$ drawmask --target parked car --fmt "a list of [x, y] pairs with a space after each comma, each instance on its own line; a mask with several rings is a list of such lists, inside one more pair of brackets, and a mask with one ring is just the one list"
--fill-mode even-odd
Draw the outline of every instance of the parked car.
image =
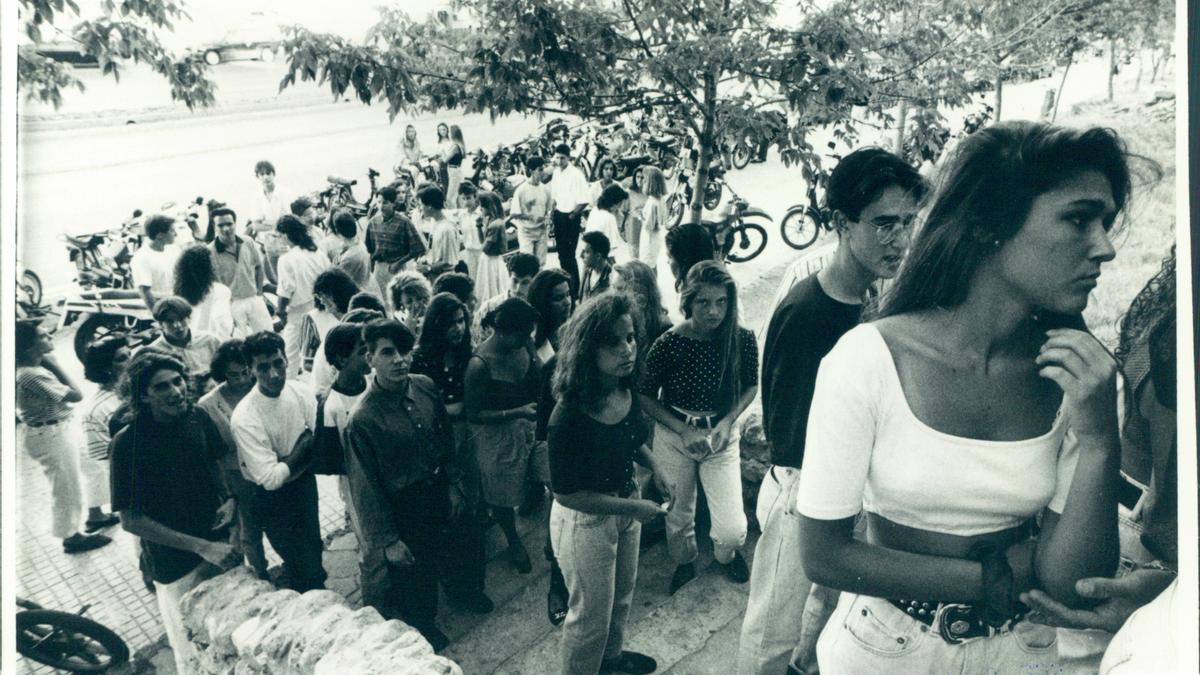
[[34, 44], [23, 44], [18, 48], [22, 51], [28, 53], [34, 53], [53, 60], [68, 63], [76, 67], [98, 67], [98, 62], [95, 56], [88, 54], [84, 51], [83, 45], [74, 39], [66, 38], [66, 39], [50, 42], [41, 42]]
[[235, 21], [218, 39], [210, 43], [200, 45], [198, 48], [204, 55], [205, 60], [211, 67], [223, 62], [237, 60], [258, 60], [266, 62], [274, 61], [278, 52], [280, 32], [279, 26], [280, 20], [274, 12], [253, 11], [243, 20]]

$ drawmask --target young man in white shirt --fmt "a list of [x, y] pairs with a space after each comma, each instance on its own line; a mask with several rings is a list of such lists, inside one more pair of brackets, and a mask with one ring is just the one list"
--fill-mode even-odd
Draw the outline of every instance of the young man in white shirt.
[[570, 276], [572, 296], [578, 297], [580, 276], [576, 252], [582, 228], [581, 224], [582, 214], [591, 201], [591, 191], [584, 173], [571, 161], [569, 145], [561, 144], [555, 148], [554, 157], [555, 172], [550, 184], [552, 210], [551, 219], [560, 266]]
[[548, 170], [542, 157], [531, 157], [526, 164], [529, 179], [517, 187], [511, 202], [510, 215], [517, 223], [519, 250], [523, 253], [530, 253], [536, 256], [540, 265], [545, 262], [548, 247], [547, 226], [551, 203], [550, 191], [546, 183]]
[[150, 217], [146, 222], [144, 228], [145, 242], [133, 256], [130, 264], [133, 283], [141, 295], [148, 309], [153, 310], [156, 300], [173, 294], [174, 276], [174, 266], [182, 250], [174, 243], [176, 236], [173, 218], [161, 214]]
[[299, 592], [322, 588], [327, 575], [322, 565], [322, 545], [318, 515], [318, 497], [315, 476], [307, 469], [311, 458], [311, 436], [316, 424], [317, 398], [305, 383], [287, 379], [288, 366], [283, 339], [276, 333], [264, 331], [247, 337], [244, 346], [246, 357], [256, 378], [256, 386], [235, 408], [230, 421], [243, 476], [256, 485], [249, 506], [272, 546], [283, 559], [291, 587]]
[[284, 192], [277, 184], [275, 168], [271, 162], [263, 160], [255, 164], [255, 175], [263, 188], [258, 195], [245, 230], [247, 234], [258, 241], [264, 247], [266, 276], [273, 284], [276, 279], [276, 264], [279, 256], [287, 249], [286, 242], [276, 231], [276, 225], [280, 217], [288, 213], [288, 203], [283, 196]]

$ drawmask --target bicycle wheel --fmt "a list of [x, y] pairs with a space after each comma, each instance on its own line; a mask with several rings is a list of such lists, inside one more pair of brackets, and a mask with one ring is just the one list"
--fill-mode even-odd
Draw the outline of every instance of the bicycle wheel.
[[128, 661], [129, 651], [124, 641], [112, 630], [86, 617], [60, 611], [40, 609], [18, 612], [16, 616], [17, 634], [17, 649], [21, 655], [43, 664], [76, 673], [103, 672]]
[[802, 250], [812, 245], [818, 238], [821, 228], [821, 220], [818, 214], [814, 213], [812, 208], [804, 206], [796, 206], [788, 211], [781, 223], [781, 235], [785, 242], [794, 249]]
[[758, 256], [765, 248], [768, 235], [764, 227], [756, 223], [742, 223], [740, 228], [729, 233], [726, 243], [726, 260], [733, 262], [746, 262]]
[[667, 207], [668, 213], [667, 228], [672, 229], [681, 223], [687, 207], [683, 199], [677, 192], [668, 197]]
[[739, 170], [743, 169], [749, 164], [751, 157], [751, 151], [750, 146], [743, 142], [739, 142], [733, 149], [732, 157], [732, 161], [734, 168]]

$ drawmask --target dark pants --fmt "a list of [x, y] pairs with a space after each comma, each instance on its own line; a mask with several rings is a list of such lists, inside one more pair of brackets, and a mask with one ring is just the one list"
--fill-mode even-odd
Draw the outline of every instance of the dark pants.
[[468, 507], [458, 520], [450, 522], [444, 533], [444, 550], [446, 554], [443, 568], [445, 572], [443, 580], [445, 589], [449, 595], [467, 599], [477, 596], [485, 592], [486, 562], [486, 553], [483, 533], [482, 520], [486, 515], [486, 508], [481, 505], [474, 509]]
[[395, 496], [392, 501], [394, 519], [400, 538], [412, 553], [414, 564], [406, 566], [388, 564], [393, 596], [392, 604], [402, 620], [421, 631], [434, 627], [438, 604], [438, 588], [439, 568], [447, 557], [444, 536], [449, 520], [449, 500], [447, 483], [439, 477], [411, 485]]
[[578, 297], [580, 277], [576, 252], [581, 232], [581, 215], [565, 213], [555, 210], [552, 216], [552, 223], [557, 252], [561, 268], [568, 274], [571, 280], [571, 292], [573, 297]]
[[327, 576], [322, 564], [322, 546], [318, 514], [318, 496], [316, 480], [313, 474], [307, 473], [275, 490], [268, 491], [260, 487], [255, 487], [252, 512], [273, 548], [282, 558], [291, 580], [291, 587], [299, 592], [322, 588]]

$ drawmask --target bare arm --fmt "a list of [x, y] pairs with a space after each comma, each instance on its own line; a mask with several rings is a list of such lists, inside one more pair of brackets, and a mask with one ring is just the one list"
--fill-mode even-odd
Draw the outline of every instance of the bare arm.
[[61, 368], [52, 355], [48, 355], [42, 358], [41, 365], [48, 370], [69, 390], [64, 397], [65, 402], [74, 403], [82, 401], [83, 397], [81, 390], [65, 372]]
[[220, 541], [209, 541], [177, 531], [137, 511], [131, 510], [119, 511], [123, 527], [126, 531], [147, 541], [164, 546], [196, 554], [212, 564], [222, 567], [233, 564], [241, 556], [230, 544]]
[[555, 493], [554, 497], [562, 506], [588, 514], [631, 516], [641, 521], [650, 520], [660, 514], [665, 514], [666, 510], [652, 501], [641, 499], [616, 497], [611, 495], [588, 491], [569, 494], [563, 494]]
[[152, 311], [155, 301], [153, 293], [150, 286], [139, 286], [137, 290], [140, 294], [147, 308]]
[[482, 410], [485, 396], [484, 388], [487, 377], [486, 368], [480, 359], [472, 358], [468, 365], [465, 380], [465, 393], [464, 400], [467, 419], [470, 423], [483, 425], [490, 424], [498, 424], [522, 417], [536, 420], [536, 404], [530, 404], [517, 408], [501, 410]]

